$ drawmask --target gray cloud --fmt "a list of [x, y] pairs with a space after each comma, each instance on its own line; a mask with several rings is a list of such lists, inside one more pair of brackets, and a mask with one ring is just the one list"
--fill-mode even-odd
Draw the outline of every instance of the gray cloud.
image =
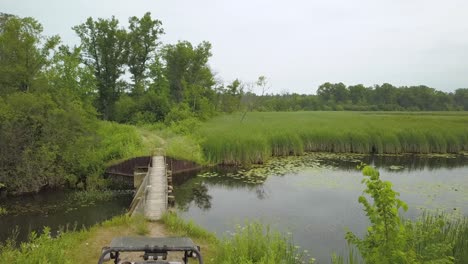
[[129, 1], [101, 0], [97, 1], [23, 0], [0, 0], [3, 12], [35, 17], [43, 24], [47, 34], [60, 34], [66, 44], [77, 44], [78, 40], [70, 28], [84, 21], [88, 17], [109, 17], [114, 14], [124, 24], [131, 15], [141, 16], [148, 11], [162, 21], [166, 32], [163, 41], [170, 44], [179, 40], [187, 40], [197, 43], [206, 39], [213, 44], [213, 57], [210, 64], [222, 80], [229, 81], [238, 78], [244, 81], [254, 81], [260, 74], [269, 77], [273, 92], [285, 91], [314, 94], [319, 84], [328, 81], [370, 85], [388, 82], [397, 85], [411, 85], [424, 84], [447, 92], [468, 85], [468, 2], [463, 0], [438, 1], [434, 0], [335, 0], [321, 1], [293, 0], [287, 1], [249, 0], [230, 1], [186, 0], [137, 0]]

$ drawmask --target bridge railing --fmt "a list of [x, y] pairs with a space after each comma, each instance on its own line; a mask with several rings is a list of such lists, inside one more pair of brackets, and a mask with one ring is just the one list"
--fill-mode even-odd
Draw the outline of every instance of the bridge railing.
[[149, 178], [148, 176], [151, 170], [150, 169], [152, 165], [152, 163], [151, 158], [148, 165], [148, 169], [144, 178], [137, 190], [133, 199], [130, 206], [128, 213], [132, 217], [135, 213], [144, 214], [144, 206], [146, 203], [146, 191], [148, 184]]

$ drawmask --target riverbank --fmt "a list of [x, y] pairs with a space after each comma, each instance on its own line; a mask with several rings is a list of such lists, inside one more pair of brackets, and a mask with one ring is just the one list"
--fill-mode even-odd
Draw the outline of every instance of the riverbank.
[[[101, 248], [109, 244], [114, 237], [121, 236], [132, 236], [139, 235], [155, 237], [161, 237], [180, 236], [189, 237], [200, 247], [205, 263], [238, 263], [233, 260], [241, 258], [259, 263], [271, 263], [258, 260], [264, 259], [277, 260], [287, 258], [287, 264], [300, 263], [307, 255], [299, 253], [290, 240], [278, 233], [271, 231], [266, 231], [260, 223], [254, 223], [247, 225], [229, 238], [219, 240], [214, 234], [207, 231], [190, 221], [186, 222], [173, 213], [167, 213], [159, 222], [150, 222], [140, 217], [132, 218], [126, 215], [119, 216], [85, 230], [64, 232], [55, 238], [51, 238], [47, 227], [42, 234], [31, 233], [29, 242], [16, 246], [14, 241], [10, 240], [5, 244], [0, 246], [0, 259], [6, 263], [19, 263], [23, 264], [34, 263], [71, 263], [96, 263], [101, 253]], [[139, 254], [122, 255], [122, 260], [139, 258]], [[169, 260], [180, 260], [182, 255], [169, 255]]]
[[[149, 222], [139, 217], [133, 218], [126, 215], [116, 217], [87, 229], [76, 231], [71, 230], [62, 233], [56, 238], [50, 238], [49, 229], [45, 228], [42, 234], [31, 233], [29, 242], [16, 245], [14, 241], [10, 240], [0, 248], [0, 259], [6, 263], [96, 263], [100, 256], [102, 247], [109, 245], [113, 237], [120, 236], [131, 236], [140, 235], [160, 237], [168, 237], [177, 233], [168, 231], [163, 222]], [[210, 251], [207, 243], [193, 237], [197, 243], [202, 247], [202, 252], [208, 257], [210, 257]]]

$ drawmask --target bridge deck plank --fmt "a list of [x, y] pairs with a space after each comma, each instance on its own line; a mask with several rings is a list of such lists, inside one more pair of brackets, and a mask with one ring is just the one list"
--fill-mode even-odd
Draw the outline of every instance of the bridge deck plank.
[[153, 166], [151, 167], [147, 177], [149, 177], [148, 180], [145, 208], [145, 215], [147, 219], [154, 220], [159, 220], [167, 209], [167, 184], [166, 169], [165, 160], [163, 156], [156, 156], [152, 158], [152, 162]]

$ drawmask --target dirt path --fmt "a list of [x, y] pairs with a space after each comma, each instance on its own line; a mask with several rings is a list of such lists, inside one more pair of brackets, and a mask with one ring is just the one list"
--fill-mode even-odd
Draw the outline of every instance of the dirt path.
[[[79, 263], [96, 263], [100, 256], [102, 247], [109, 245], [112, 239], [119, 236], [137, 236], [134, 226], [126, 225], [120, 226], [106, 227], [102, 227], [92, 232], [91, 236], [87, 239], [72, 253], [74, 262]], [[165, 229], [163, 224], [156, 222], [147, 222], [149, 233], [145, 236], [156, 237], [169, 237], [171, 236]], [[127, 253], [121, 255], [121, 259], [129, 261], [142, 260], [143, 253], [137, 252], [135, 253]], [[184, 253], [170, 253], [167, 260], [176, 261], [181, 261]]]

